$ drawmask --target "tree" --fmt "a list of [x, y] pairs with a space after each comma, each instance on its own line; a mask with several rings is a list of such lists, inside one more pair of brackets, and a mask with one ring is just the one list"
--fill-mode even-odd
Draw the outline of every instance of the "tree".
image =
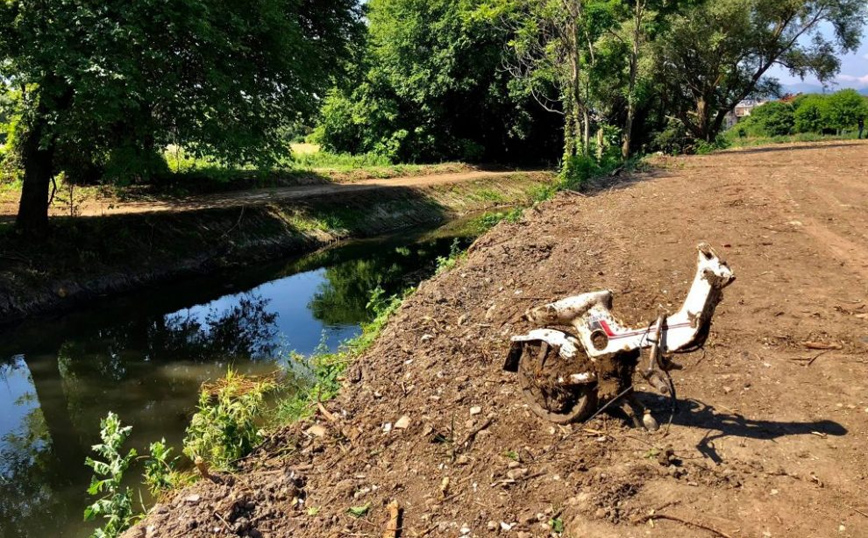
[[[824, 82], [839, 71], [841, 63], [835, 53], [857, 50], [867, 10], [864, 0], [778, 0], [771, 2], [756, 0], [716, 0], [704, 3], [673, 19], [671, 27], [656, 43], [657, 69], [666, 106], [685, 126], [694, 138], [711, 142], [721, 130], [726, 114], [748, 96], [778, 93], [778, 84], [765, 76], [772, 65], [780, 65], [802, 78], [810, 73]], [[825, 23], [831, 27], [834, 35], [830, 38], [820, 31], [820, 25]]]
[[805, 133], [810, 132], [821, 133], [825, 128], [828, 115], [828, 100], [827, 96], [819, 94], [810, 94], [801, 96], [794, 101], [793, 105], [795, 109], [794, 114], [794, 128], [797, 133]]
[[120, 147], [145, 155], [169, 143], [182, 143], [189, 152], [210, 155], [227, 162], [267, 162], [283, 150], [278, 128], [316, 111], [318, 100], [340, 69], [349, 44], [361, 28], [361, 10], [356, 0], [264, 0], [252, 3], [223, 0], [185, 0], [169, 3], [157, 0], [6, 0], [0, 3], [0, 77], [25, 90], [21, 101], [22, 117], [16, 137], [25, 175], [17, 223], [26, 232], [42, 232], [47, 226], [48, 187], [55, 173], [72, 171], [77, 162], [98, 162]]
[[[753, 109], [750, 116], [749, 116], [739, 124], [739, 128], [743, 128], [751, 134], [761, 136], [783, 136], [791, 134], [795, 123], [793, 106], [787, 103], [777, 101], [764, 104]], [[751, 129], [755, 132], [750, 133]]]
[[510, 77], [501, 70], [509, 34], [478, 9], [483, 0], [370, 0], [369, 5], [369, 35], [353, 84], [349, 87], [334, 89], [326, 100], [316, 134], [324, 147], [333, 151], [357, 153], [374, 152], [400, 161], [416, 161], [506, 159], [515, 161], [544, 153], [544, 145], [531, 142], [548, 136], [545, 123], [536, 119], [542, 114], [531, 107], [527, 99], [510, 95]]
[[864, 98], [856, 90], [850, 89], [845, 89], [830, 95], [827, 99], [826, 122], [826, 127], [835, 130], [839, 133], [844, 130], [855, 128], [860, 119], [864, 121], [868, 115], [868, 107]]

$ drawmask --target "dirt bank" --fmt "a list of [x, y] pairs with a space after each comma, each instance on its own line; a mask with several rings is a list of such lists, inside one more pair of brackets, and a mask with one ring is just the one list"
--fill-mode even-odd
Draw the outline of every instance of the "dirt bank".
[[66, 309], [99, 297], [236, 264], [247, 264], [272, 258], [306, 252], [338, 240], [381, 235], [405, 228], [434, 225], [464, 214], [505, 205], [526, 204], [553, 178], [552, 174], [539, 172], [489, 176], [415, 186], [391, 186], [386, 188], [308, 193], [305, 197], [290, 196], [205, 205], [205, 208], [102, 216], [52, 219], [52, 234], [47, 242], [36, 244], [6, 228], [0, 236], [0, 323], [9, 323], [31, 314]]
[[[328, 432], [322, 438], [306, 433], [309, 422], [279, 432], [225, 485], [200, 482], [159, 506], [126, 537], [264, 536], [269, 537], [383, 536], [389, 517], [388, 502], [397, 499], [403, 511], [401, 536], [548, 536], [563, 523], [566, 537], [868, 537], [868, 458], [864, 449], [868, 434], [868, 267], [865, 263], [868, 144], [842, 144], [822, 147], [772, 148], [670, 161], [667, 168], [593, 197], [562, 195], [527, 212], [519, 224], [502, 223], [478, 241], [457, 268], [426, 282], [396, 315], [375, 346], [348, 373], [343, 397], [327, 406], [338, 421], [319, 419]], [[686, 368], [675, 377], [681, 404], [668, 433], [649, 434], [627, 428], [620, 418], [604, 415], [583, 426], [555, 427], [530, 414], [519, 397], [515, 377], [500, 371], [509, 335], [529, 328], [519, 315], [528, 305], [596, 288], [612, 288], [617, 312], [632, 323], [647, 322], [660, 307], [671, 309], [682, 299], [692, 276], [696, 243], [702, 238], [718, 246], [739, 278], [727, 291], [705, 351], [679, 357]], [[665, 420], [661, 401], [640, 384], [641, 397]], [[807, 340], [840, 347], [824, 354], [804, 348]], [[362, 518], [348, 513], [350, 507], [368, 507]], [[408, 417], [405, 429], [393, 427], [402, 416]]]

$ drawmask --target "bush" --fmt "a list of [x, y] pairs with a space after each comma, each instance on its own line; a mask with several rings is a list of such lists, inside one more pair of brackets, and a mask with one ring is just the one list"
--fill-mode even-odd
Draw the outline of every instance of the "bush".
[[225, 377], [212, 386], [204, 386], [200, 393], [198, 411], [193, 417], [187, 430], [184, 442], [184, 453], [194, 461], [202, 460], [218, 470], [230, 470], [236, 461], [250, 453], [263, 440], [257, 422], [265, 408], [265, 395], [276, 387], [275, 382], [268, 380], [258, 380], [237, 373], [230, 369]]
[[750, 116], [744, 120], [739, 124], [739, 128], [747, 130], [748, 136], [783, 136], [791, 134], [795, 124], [794, 109], [791, 104], [778, 101], [763, 104], [753, 109]]
[[825, 128], [828, 115], [828, 100], [826, 96], [818, 94], [813, 94], [798, 97], [794, 102], [794, 128], [797, 133], [821, 133]]
[[597, 162], [593, 157], [577, 155], [567, 157], [562, 166], [559, 176], [560, 188], [570, 190], [580, 190], [585, 182], [598, 173], [599, 167]]
[[172, 456], [173, 449], [166, 445], [165, 438], [150, 444], [149, 451], [150, 457], [145, 461], [144, 482], [153, 496], [157, 497], [188, 482], [191, 475], [181, 474], [177, 469], [178, 456]]

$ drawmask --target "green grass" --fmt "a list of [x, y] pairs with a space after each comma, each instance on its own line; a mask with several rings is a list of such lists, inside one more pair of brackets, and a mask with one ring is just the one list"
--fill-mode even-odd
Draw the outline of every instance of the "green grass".
[[730, 130], [724, 137], [728, 148], [747, 148], [767, 145], [806, 142], [820, 142], [842, 140], [856, 140], [859, 132], [850, 132], [839, 135], [824, 135], [816, 133], [801, 133], [793, 135], [768, 137], [739, 137]]

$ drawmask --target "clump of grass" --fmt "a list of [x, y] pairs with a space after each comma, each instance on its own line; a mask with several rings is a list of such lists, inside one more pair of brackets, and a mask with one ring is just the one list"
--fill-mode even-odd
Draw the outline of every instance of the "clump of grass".
[[184, 453], [193, 461], [204, 461], [211, 467], [222, 470], [230, 470], [236, 461], [250, 453], [263, 439], [258, 423], [265, 411], [265, 395], [276, 389], [277, 385], [272, 378], [255, 378], [239, 374], [230, 369], [225, 377], [212, 384], [205, 384], [200, 392], [198, 409], [187, 429], [187, 434], [184, 440]]

